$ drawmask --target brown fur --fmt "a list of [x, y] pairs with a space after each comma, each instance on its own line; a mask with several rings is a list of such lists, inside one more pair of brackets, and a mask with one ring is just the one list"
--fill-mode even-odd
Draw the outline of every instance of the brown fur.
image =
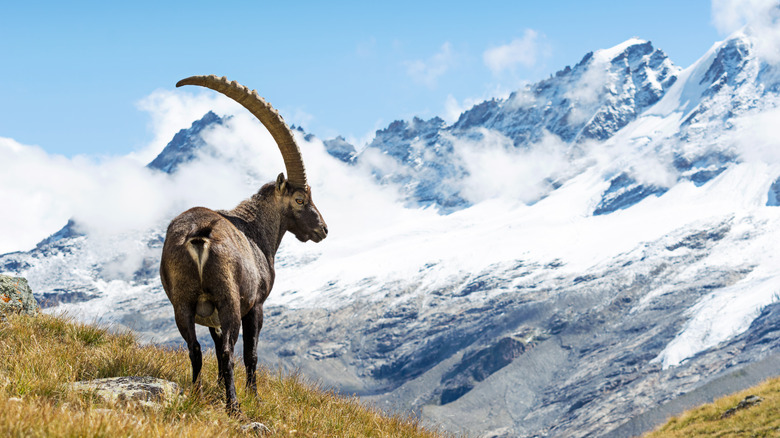
[[280, 173], [276, 183], [266, 184], [254, 195], [229, 211], [216, 211], [201, 207], [191, 208], [173, 219], [168, 228], [162, 254], [160, 270], [162, 284], [173, 306], [177, 326], [187, 344], [193, 370], [193, 383], [198, 382], [202, 361], [202, 354], [195, 333], [195, 323], [209, 327], [214, 342], [219, 366], [219, 379], [225, 383], [227, 411], [233, 413], [239, 412], [234, 388], [232, 356], [239, 330], [243, 326], [244, 360], [247, 371], [247, 387], [256, 392], [255, 371], [257, 363], [257, 342], [263, 319], [262, 307], [272, 288], [275, 276], [274, 258], [283, 236], [289, 230], [300, 240], [318, 242], [327, 236], [327, 226], [312, 201], [310, 188], [298, 189], [291, 187]]

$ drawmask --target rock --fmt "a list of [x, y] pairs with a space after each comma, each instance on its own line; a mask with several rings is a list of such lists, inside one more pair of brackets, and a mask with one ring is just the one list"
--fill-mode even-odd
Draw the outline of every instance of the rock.
[[271, 434], [271, 430], [266, 426], [262, 423], [257, 422], [253, 422], [248, 424], [241, 427], [241, 431], [246, 433], [247, 432], [253, 432], [259, 435]]
[[441, 380], [441, 391], [440, 404], [446, 404], [456, 400], [469, 391], [479, 382], [483, 381], [498, 370], [506, 366], [523, 353], [530, 347], [527, 343], [513, 337], [504, 337], [493, 345], [466, 353], [457, 365], [445, 373]]
[[107, 378], [76, 382], [70, 385], [71, 390], [77, 391], [94, 392], [103, 402], [111, 404], [122, 404], [133, 402], [144, 406], [156, 408], [171, 401], [182, 394], [182, 389], [174, 382], [147, 376], [129, 376], [123, 377]]
[[0, 312], [10, 311], [14, 313], [21, 313], [33, 315], [39, 312], [40, 308], [25, 278], [0, 275]]
[[733, 415], [738, 411], [744, 409], [760, 404], [763, 399], [760, 397], [755, 395], [751, 395], [740, 401], [736, 406], [725, 411], [721, 416], [721, 418], [727, 418]]

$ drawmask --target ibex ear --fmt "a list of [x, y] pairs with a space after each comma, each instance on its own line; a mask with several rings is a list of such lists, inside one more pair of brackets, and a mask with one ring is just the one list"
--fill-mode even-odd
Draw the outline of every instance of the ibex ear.
[[287, 183], [284, 177], [284, 173], [280, 173], [277, 178], [276, 183], [276, 191], [282, 195], [285, 191]]

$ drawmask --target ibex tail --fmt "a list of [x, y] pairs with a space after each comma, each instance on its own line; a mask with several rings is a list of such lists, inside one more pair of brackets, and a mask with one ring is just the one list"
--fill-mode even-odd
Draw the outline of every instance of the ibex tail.
[[209, 249], [211, 241], [208, 237], [212, 229], [208, 228], [199, 231], [190, 237], [187, 238], [185, 245], [189, 253], [192, 257], [198, 269], [199, 278], [202, 285], [203, 280], [203, 270], [209, 255]]

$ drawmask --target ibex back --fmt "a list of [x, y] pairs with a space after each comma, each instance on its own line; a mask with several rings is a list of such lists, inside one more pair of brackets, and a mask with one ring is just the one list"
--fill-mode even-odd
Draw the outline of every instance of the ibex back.
[[320, 241], [327, 236], [327, 226], [312, 200], [300, 152], [291, 132], [279, 114], [253, 90], [214, 75], [189, 77], [176, 85], [200, 85], [216, 90], [235, 100], [256, 116], [271, 133], [282, 153], [289, 179], [280, 174], [275, 182], [267, 183], [254, 195], [229, 211], [216, 211], [201, 207], [191, 208], [173, 219], [168, 228], [162, 254], [160, 270], [162, 285], [173, 306], [177, 326], [187, 345], [193, 371], [193, 383], [198, 385], [203, 356], [195, 332], [195, 323], [208, 327], [214, 342], [219, 368], [219, 380], [224, 382], [226, 393], [226, 408], [229, 413], [238, 413], [233, 373], [233, 350], [239, 334], [239, 329], [243, 327], [244, 356], [247, 378], [246, 387], [256, 394], [257, 343], [263, 320], [263, 304], [271, 290], [275, 279], [274, 258], [284, 234], [289, 231], [302, 241]]

